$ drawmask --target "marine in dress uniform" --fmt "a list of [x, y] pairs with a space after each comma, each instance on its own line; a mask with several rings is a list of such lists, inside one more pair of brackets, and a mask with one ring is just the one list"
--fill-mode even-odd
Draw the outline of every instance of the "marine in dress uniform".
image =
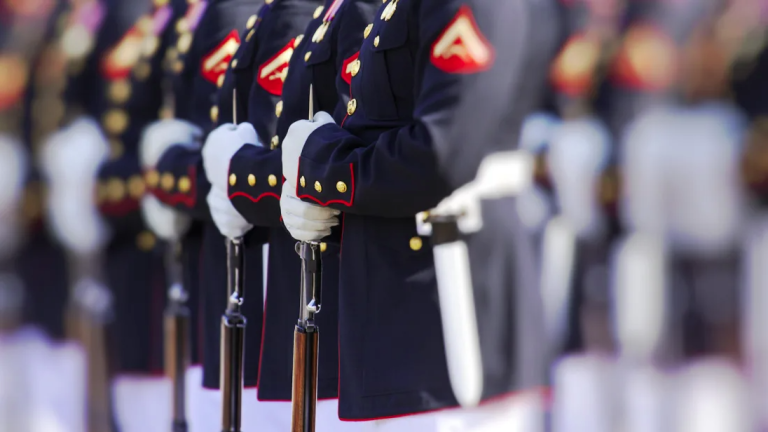
[[[355, 62], [364, 31], [380, 4], [377, 0], [354, 0], [290, 2], [275, 0], [268, 15], [263, 15], [253, 38], [260, 43], [256, 53], [235, 54], [239, 65], [224, 79], [219, 106], [223, 109], [231, 103], [222, 101], [231, 93], [230, 89], [244, 61], [254, 64], [252, 81], [256, 84], [251, 91], [246, 110], [239, 110], [238, 119], [245, 115], [258, 134], [256, 143], [243, 143], [224, 135], [214, 141], [213, 134], [203, 151], [206, 172], [214, 188], [208, 198], [213, 218], [222, 232], [232, 237], [251, 226], [268, 231], [269, 249], [264, 329], [258, 387], [258, 400], [274, 402], [260, 404], [260, 417], [277, 420], [282, 429], [289, 428], [292, 373], [293, 333], [299, 296], [301, 262], [295, 251], [296, 242], [283, 226], [280, 216], [280, 198], [282, 187], [282, 167], [280, 142], [293, 122], [307, 117], [311, 85], [314, 90], [314, 108], [330, 111], [344, 111], [349, 97], [349, 81], [357, 72]], [[317, 319], [322, 332], [319, 352], [318, 429], [339, 430], [346, 426], [338, 421], [336, 400], [338, 393], [338, 343], [337, 298], [339, 245], [337, 232], [322, 243], [323, 259], [323, 308]], [[290, 28], [294, 33], [283, 31], [276, 35], [275, 28]], [[213, 206], [213, 201], [226, 201], [229, 205]], [[256, 246], [249, 238], [250, 232], [246, 237], [249, 247]], [[217, 131], [231, 129], [231, 125], [223, 125]], [[291, 24], [278, 25], [287, 18]]]
[[[339, 417], [348, 420], [375, 420], [421, 413], [456, 406], [447, 373], [432, 254], [428, 240], [417, 235], [414, 214], [433, 207], [449, 194], [452, 186], [439, 169], [434, 148], [450, 130], [463, 82], [476, 78], [493, 65], [495, 48], [487, 41], [481, 26], [491, 11], [476, 3], [393, 0], [381, 5], [372, 22], [365, 28], [351, 83], [350, 96], [345, 111], [334, 116], [322, 111], [312, 120], [293, 123], [281, 144], [284, 181], [281, 199], [281, 211], [285, 225], [297, 240], [320, 241], [339, 218], [343, 220], [339, 292], [339, 344], [340, 360]], [[440, 422], [441, 415], [452, 416], [452, 411], [381, 421], [381, 428], [431, 430]], [[510, 391], [510, 387], [489, 389], [485, 399]], [[473, 423], [460, 423], [467, 430]]]
[[[172, 74], [173, 101], [171, 118], [149, 126], [145, 131], [141, 146], [141, 158], [148, 190], [156, 200], [142, 202], [144, 216], [156, 232], [180, 230], [183, 224], [169, 223], [162, 218], [171, 210], [171, 221], [186, 219], [192, 223], [181, 239], [184, 284], [193, 296], [199, 295], [199, 330], [202, 337], [199, 347], [199, 357], [203, 364], [202, 384], [205, 389], [200, 400], [192, 400], [189, 411], [193, 416], [190, 420], [191, 428], [205, 430], [219, 427], [221, 411], [221, 397], [218, 391], [220, 354], [219, 345], [221, 316], [226, 307], [226, 262], [225, 240], [212, 221], [206, 198], [211, 186], [202, 165], [200, 146], [209, 132], [214, 128], [226, 107], [219, 106], [216, 94], [227, 70], [237, 66], [234, 55], [258, 20], [252, 15], [259, 11], [259, 3], [251, 0], [188, 1], [187, 12], [173, 23], [175, 30], [174, 39], [166, 53], [166, 64]], [[245, 388], [255, 388], [258, 373], [258, 351], [261, 344], [262, 298], [260, 288], [248, 292], [243, 308], [249, 324], [246, 339]], [[250, 265], [247, 280], [260, 282], [262, 277], [261, 265]], [[262, 263], [261, 250], [253, 248], [246, 257], [249, 263]], [[244, 401], [256, 400], [245, 392]], [[243, 82], [243, 91], [247, 92], [250, 83]], [[239, 103], [247, 102], [247, 97], [241, 97]], [[158, 200], [164, 207], [157, 207]]]

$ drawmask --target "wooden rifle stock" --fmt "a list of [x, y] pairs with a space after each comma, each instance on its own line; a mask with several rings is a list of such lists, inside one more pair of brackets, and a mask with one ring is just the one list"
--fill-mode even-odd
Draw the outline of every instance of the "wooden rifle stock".
[[186, 408], [185, 404], [186, 386], [185, 375], [190, 363], [190, 311], [186, 304], [188, 295], [182, 284], [181, 275], [181, 265], [179, 259], [181, 251], [180, 243], [174, 242], [169, 245], [167, 253], [167, 270], [169, 274], [168, 304], [164, 314], [164, 348], [165, 374], [172, 380], [173, 394], [173, 405], [172, 432], [186, 432], [188, 428], [186, 418]]
[[220, 385], [223, 396], [222, 409], [222, 432], [241, 432], [241, 404], [243, 380], [244, 350], [244, 340], [246, 324], [246, 320], [241, 311], [241, 307], [244, 296], [244, 267], [243, 244], [242, 238], [227, 240], [228, 274], [228, 306], [222, 318], [220, 349]]
[[86, 425], [86, 432], [111, 432], [116, 430], [112, 409], [110, 364], [107, 346], [107, 326], [112, 310], [112, 295], [105, 286], [99, 282], [101, 260], [95, 257], [77, 256], [70, 260], [70, 269], [73, 276], [73, 281], [66, 318], [66, 332], [69, 339], [77, 341], [83, 349], [86, 357], [86, 406], [87, 410]]
[[297, 253], [301, 256], [302, 264], [300, 304], [300, 315], [295, 329], [294, 336], [293, 380], [292, 389], [292, 432], [315, 432], [318, 372], [318, 352], [319, 330], [315, 323], [315, 314], [319, 312], [321, 308], [322, 291], [321, 278], [322, 265], [320, 245], [316, 243], [299, 242], [296, 247]]

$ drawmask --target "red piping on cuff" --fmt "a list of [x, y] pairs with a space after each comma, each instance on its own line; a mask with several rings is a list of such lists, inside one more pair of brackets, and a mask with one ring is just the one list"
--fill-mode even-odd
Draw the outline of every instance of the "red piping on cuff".
[[168, 193], [156, 187], [149, 190], [162, 202], [167, 205], [174, 206], [179, 204], [183, 204], [189, 208], [194, 208], [196, 201], [196, 167], [191, 165], [188, 169], [188, 177], [189, 175], [191, 185], [189, 195], [180, 192], [176, 193]]
[[[296, 196], [300, 199], [306, 198], [311, 200], [315, 202], [324, 207], [334, 203], [342, 204], [350, 208], [353, 205], [355, 193], [355, 181], [353, 163], [350, 163], [351, 185], [351, 197], [349, 201], [341, 200], [330, 200], [324, 203], [317, 198], [313, 196], [305, 194], [306, 195], [299, 195], [298, 186], [299, 188], [298, 181], [296, 187]], [[300, 170], [300, 160], [299, 162], [299, 172]]]
[[249, 199], [254, 203], [259, 201], [265, 197], [273, 197], [280, 201], [280, 196], [275, 193], [271, 192], [267, 192], [263, 193], [256, 198], [242, 191], [238, 191], [230, 195], [229, 198], [231, 200], [239, 196], [244, 197]]
[[109, 203], [103, 204], [98, 208], [103, 215], [111, 217], [120, 217], [125, 216], [128, 214], [139, 210], [139, 201], [131, 199], [127, 199], [121, 201], [117, 203]]

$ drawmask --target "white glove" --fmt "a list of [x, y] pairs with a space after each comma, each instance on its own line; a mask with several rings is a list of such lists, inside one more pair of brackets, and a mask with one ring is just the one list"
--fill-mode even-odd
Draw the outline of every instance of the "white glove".
[[211, 132], [208, 136], [202, 150], [203, 163], [207, 178], [213, 187], [222, 190], [225, 194], [227, 190], [229, 169], [230, 162], [235, 153], [244, 145], [252, 145], [263, 146], [260, 144], [255, 130], [250, 123], [242, 123], [236, 126], [231, 123], [227, 123], [221, 125]]
[[174, 119], [166, 119], [157, 121], [146, 127], [143, 132], [139, 147], [141, 164], [144, 169], [154, 167], [168, 148], [175, 145], [180, 145], [192, 149], [196, 149], [200, 148], [200, 140], [202, 136], [202, 130], [191, 123], [182, 120]]
[[331, 227], [338, 225], [338, 216], [340, 211], [303, 202], [295, 194], [295, 188], [288, 188], [284, 183], [280, 204], [283, 221], [290, 234], [297, 240], [308, 242], [313, 241], [318, 241], [331, 234]]
[[154, 195], [145, 195], [141, 201], [141, 208], [142, 216], [147, 226], [160, 238], [167, 241], [177, 240], [180, 239], [190, 226], [191, 222], [190, 217], [162, 203]]
[[286, 183], [295, 188], [298, 175], [298, 162], [307, 139], [314, 131], [325, 124], [334, 123], [332, 116], [326, 112], [320, 111], [314, 117], [312, 121], [304, 120], [294, 122], [290, 127], [281, 145], [282, 154], [283, 174], [286, 179]]
[[99, 213], [94, 197], [94, 192], [98, 170], [109, 154], [109, 145], [96, 122], [89, 118], [80, 118], [67, 127], [55, 133], [44, 143], [41, 153], [40, 166], [49, 183], [48, 212], [54, 234], [66, 248], [76, 253], [89, 253], [94, 251], [106, 241], [106, 226]]
[[221, 234], [230, 239], [234, 239], [242, 236], [252, 228], [252, 224], [248, 223], [233, 206], [225, 192], [218, 188], [214, 187], [210, 191], [207, 197], [207, 202], [214, 222]]

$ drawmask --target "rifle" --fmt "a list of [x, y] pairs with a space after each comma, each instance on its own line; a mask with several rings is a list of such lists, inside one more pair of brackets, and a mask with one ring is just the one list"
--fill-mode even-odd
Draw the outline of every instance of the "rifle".
[[318, 353], [319, 329], [315, 322], [315, 314], [320, 312], [322, 300], [322, 283], [321, 279], [322, 267], [320, 244], [313, 242], [297, 242], [296, 251], [302, 259], [302, 265], [300, 299], [300, 314], [294, 333], [293, 377], [292, 394], [292, 432], [314, 432], [316, 416], [317, 388]]
[[181, 243], [175, 239], [168, 247], [166, 259], [169, 275], [168, 304], [164, 313], [165, 358], [165, 374], [172, 379], [173, 395], [173, 409], [172, 432], [187, 432], [185, 399], [186, 389], [185, 375], [190, 363], [190, 310], [186, 304], [188, 293], [183, 286], [181, 276], [181, 264], [179, 260], [181, 252]]
[[[223, 393], [222, 414], [222, 432], [240, 432], [241, 424], [241, 405], [243, 381], [244, 351], [244, 343], [245, 329], [247, 322], [241, 311], [244, 295], [244, 271], [243, 238], [226, 239], [227, 255], [227, 269], [228, 275], [227, 288], [228, 302], [226, 311], [222, 317], [220, 351], [221, 366], [220, 373], [220, 386]], [[236, 90], [233, 88], [233, 124], [237, 124]]]
[[101, 276], [102, 261], [98, 257], [98, 251], [91, 253], [81, 254], [71, 253], [69, 259], [70, 274], [72, 278], [70, 297], [66, 317], [66, 334], [69, 339], [77, 341], [84, 350], [86, 358], [86, 381], [87, 407], [86, 428], [87, 432], [111, 432], [116, 430], [115, 420], [113, 416], [110, 382], [110, 369], [106, 338], [107, 334], [106, 328], [112, 317], [112, 295], [106, 287]]

